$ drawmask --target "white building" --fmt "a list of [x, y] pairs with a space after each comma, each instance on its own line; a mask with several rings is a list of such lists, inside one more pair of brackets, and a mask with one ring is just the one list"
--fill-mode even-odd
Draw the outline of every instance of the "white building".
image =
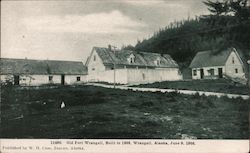
[[70, 61], [63, 61], [45, 60], [15, 59], [5, 58], [1, 58], [0, 61], [1, 70], [0, 74], [1, 80], [1, 84], [8, 83], [10, 83], [16, 85], [30, 85], [53, 84], [72, 84], [76, 83], [85, 82], [86, 81], [87, 69], [83, 64], [82, 62]]
[[245, 79], [246, 77], [244, 71], [244, 64], [242, 59], [238, 52], [237, 52], [235, 48], [230, 48], [226, 50], [219, 53], [213, 53], [212, 51], [208, 51], [198, 52], [192, 61], [189, 67], [192, 69], [192, 79], [213, 79], [227, 77]]
[[88, 69], [88, 73], [87, 80], [91, 82], [102, 82], [126, 84], [133, 84], [150, 83], [160, 81], [174, 80], [178, 80], [182, 79], [182, 75], [180, 73], [178, 65], [169, 55], [165, 54], [163, 55], [155, 53], [147, 52], [139, 52], [124, 50], [113, 50], [110, 48], [106, 48], [94, 47], [90, 55], [87, 60], [86, 65]]

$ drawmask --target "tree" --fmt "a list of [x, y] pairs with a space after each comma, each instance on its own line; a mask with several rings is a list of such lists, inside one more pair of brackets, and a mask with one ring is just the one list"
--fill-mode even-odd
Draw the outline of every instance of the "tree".
[[218, 0], [214, 2], [210, 1], [212, 0], [208, 0], [204, 2], [203, 3], [208, 6], [208, 10], [212, 13], [218, 16], [224, 14], [222, 13], [227, 14], [229, 10], [228, 4], [228, 1], [220, 2]]
[[135, 50], [135, 47], [131, 45], [127, 45], [129, 46], [122, 46], [122, 48], [120, 49], [125, 50], [133, 50], [131, 51]]
[[229, 5], [231, 13], [232, 12], [233, 12], [235, 17], [237, 17], [240, 21], [245, 20], [249, 20], [250, 18], [250, 8], [249, 4], [250, 5], [248, 0], [230, 0]]

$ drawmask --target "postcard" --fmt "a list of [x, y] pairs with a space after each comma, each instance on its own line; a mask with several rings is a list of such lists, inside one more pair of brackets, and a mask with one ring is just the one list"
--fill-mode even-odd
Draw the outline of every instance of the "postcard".
[[91, 153], [95, 152], [162, 153], [188, 152], [201, 153], [245, 153], [249, 151], [249, 92], [250, 48], [249, 44], [250, 36], [250, 1], [244, 0], [115, 0], [35, 1], [11, 1], [3, 0], [1, 4], [1, 56], [0, 60], [1, 100], [0, 153], [35, 153], [68, 152], [77, 153], [82, 152]]

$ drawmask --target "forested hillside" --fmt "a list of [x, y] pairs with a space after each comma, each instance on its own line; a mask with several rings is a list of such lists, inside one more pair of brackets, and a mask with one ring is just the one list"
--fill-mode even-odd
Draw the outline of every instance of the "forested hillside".
[[211, 1], [209, 0], [204, 3], [212, 14], [204, 16], [199, 16], [194, 19], [189, 19], [182, 21], [172, 23], [164, 28], [155, 33], [151, 38], [140, 41], [134, 46], [129, 45], [124, 48], [139, 51], [146, 51], [170, 54], [182, 67], [187, 67], [196, 53], [203, 50], [214, 50], [215, 53], [221, 51], [226, 48], [231, 47], [235, 47], [238, 49], [242, 50], [243, 54], [249, 58], [250, 44], [250, 2], [247, 0], [224, 0], [223, 2], [217, 1]]

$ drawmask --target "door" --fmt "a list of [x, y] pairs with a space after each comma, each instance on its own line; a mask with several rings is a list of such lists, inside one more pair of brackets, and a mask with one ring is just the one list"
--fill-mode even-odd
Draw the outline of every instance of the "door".
[[203, 79], [204, 77], [204, 70], [202, 69], [200, 69], [200, 78]]
[[223, 69], [222, 68], [218, 68], [218, 74], [219, 78], [223, 78]]
[[14, 85], [19, 85], [19, 79], [20, 79], [19, 75], [14, 75]]
[[64, 85], [65, 83], [65, 75], [61, 75], [61, 85]]

